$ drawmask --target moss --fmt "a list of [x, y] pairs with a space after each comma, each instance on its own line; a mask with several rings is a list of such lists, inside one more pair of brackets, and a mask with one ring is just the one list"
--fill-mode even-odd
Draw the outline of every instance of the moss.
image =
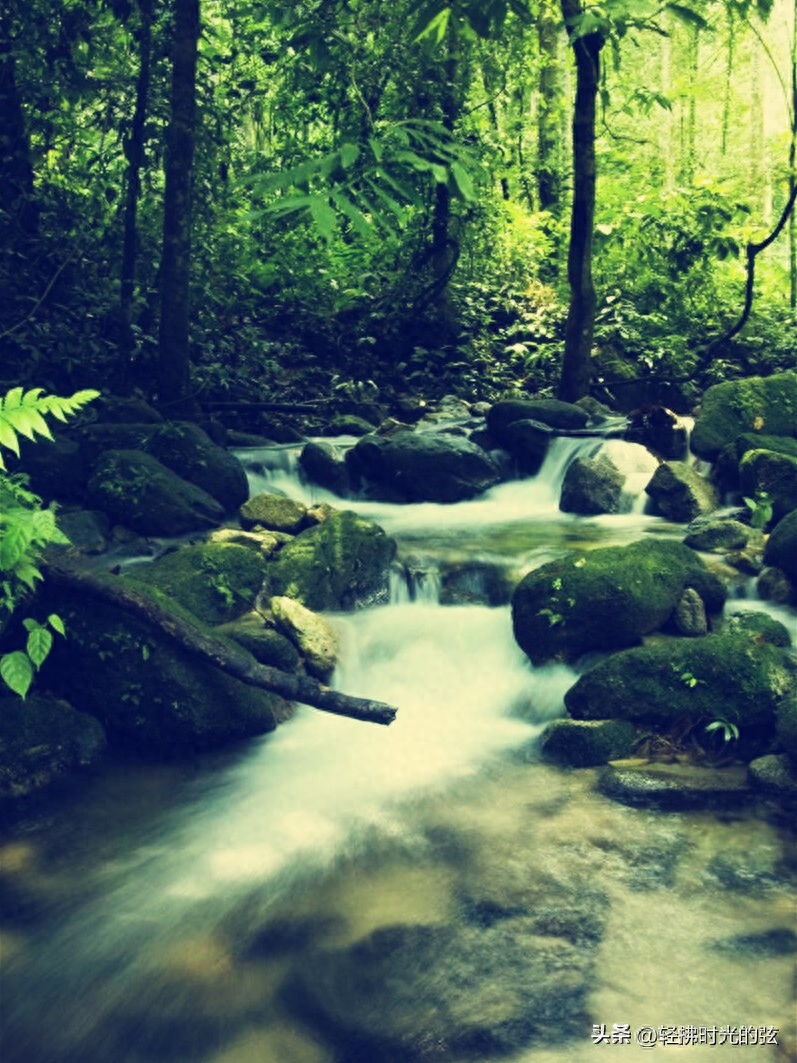
[[764, 551], [764, 560], [766, 564], [783, 570], [792, 581], [797, 581], [797, 508], [780, 520], [770, 535]]
[[708, 613], [719, 611], [726, 595], [720, 581], [710, 573], [698, 555], [680, 543], [652, 540], [639, 541], [628, 546], [603, 548], [550, 563], [528, 574], [516, 588], [512, 603], [513, 624], [516, 640], [533, 662], [538, 664], [554, 658], [572, 660], [589, 651], [617, 649], [635, 644], [645, 635], [662, 628], [671, 616], [685, 588], [691, 586], [701, 595]]
[[222, 624], [243, 615], [251, 609], [262, 587], [266, 571], [266, 562], [260, 554], [247, 547], [232, 543], [212, 543], [208, 544], [183, 547], [150, 564], [137, 566], [127, 578], [137, 583], [156, 587], [208, 624]]
[[630, 722], [619, 720], [578, 721], [569, 719], [554, 720], [546, 727], [541, 740], [541, 750], [544, 757], [557, 763], [574, 767], [586, 767], [604, 764], [611, 760], [629, 755], [637, 738], [637, 729]]
[[753, 449], [746, 452], [740, 461], [739, 472], [742, 490], [746, 496], [754, 498], [762, 493], [768, 495], [772, 504], [773, 514], [776, 520], [797, 507], [797, 458], [763, 449]]
[[650, 645], [624, 650], [602, 661], [583, 675], [565, 695], [565, 706], [576, 719], [623, 719], [666, 727], [704, 723], [723, 718], [742, 729], [750, 727], [772, 727], [781, 700], [797, 683], [797, 663], [787, 651], [760, 639], [754, 632], [730, 631], [693, 639], [668, 638]]
[[691, 445], [694, 453], [713, 461], [724, 445], [734, 442], [739, 435], [760, 431], [769, 434], [797, 437], [797, 371], [788, 371], [765, 378], [757, 377], [720, 383], [709, 388], [704, 395], [702, 406], [692, 434]]
[[232, 512], [247, 499], [249, 489], [245, 471], [239, 460], [222, 447], [217, 446], [199, 426], [190, 423], [164, 425], [156, 429], [150, 436], [145, 449], [164, 465], [185, 480], [206, 492], [222, 506], [225, 512]]
[[267, 583], [271, 594], [295, 598], [314, 611], [350, 609], [377, 599], [386, 593], [389, 567], [396, 551], [396, 544], [380, 527], [350, 511], [332, 513], [323, 523], [303, 532], [285, 546], [268, 566]]
[[[50, 590], [48, 603], [64, 620], [70, 637], [59, 641], [42, 670], [47, 685], [103, 722], [111, 743], [154, 759], [168, 759], [274, 729], [276, 713], [282, 715], [285, 707], [280, 697], [237, 681], [208, 663], [178, 648], [153, 626], [109, 604], [95, 601], [87, 602], [69, 592]], [[162, 606], [169, 600], [152, 588], [148, 589]], [[182, 616], [182, 610], [175, 605], [174, 612]]]
[[744, 632], [756, 639], [784, 648], [790, 647], [792, 642], [791, 636], [786, 626], [766, 613], [755, 611], [747, 611], [730, 615], [726, 619], [723, 630], [730, 632]]
[[266, 626], [262, 618], [243, 618], [215, 629], [214, 635], [220, 634], [233, 640], [246, 649], [261, 663], [272, 666], [290, 673], [298, 668], [300, 659], [297, 649], [287, 637], [274, 629]]
[[738, 460], [741, 460], [745, 453], [750, 450], [761, 449], [788, 456], [797, 459], [797, 439], [786, 436], [765, 434], [766, 433], [744, 433], [736, 438], [734, 449]]
[[261, 493], [254, 496], [240, 506], [239, 513], [242, 528], [246, 530], [259, 526], [268, 530], [295, 533], [308, 525], [307, 508], [303, 503], [286, 497], [269, 493]]
[[777, 709], [777, 720], [776, 731], [779, 745], [797, 764], [797, 689], [793, 689], [784, 699]]

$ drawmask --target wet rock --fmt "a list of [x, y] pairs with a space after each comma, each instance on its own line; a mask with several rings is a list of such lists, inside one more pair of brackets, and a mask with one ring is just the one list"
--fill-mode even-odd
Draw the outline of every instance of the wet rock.
[[[289, 712], [284, 699], [234, 679], [175, 646], [158, 629], [120, 609], [99, 601], [88, 601], [72, 593], [47, 586], [47, 607], [62, 617], [69, 633], [69, 640], [58, 640], [41, 673], [49, 688], [101, 721], [112, 744], [152, 760], [172, 759], [273, 730], [276, 725], [275, 712], [281, 718]], [[165, 606], [167, 599], [160, 595], [158, 605]]]
[[771, 957], [791, 955], [797, 951], [797, 933], [791, 927], [775, 927], [757, 934], [742, 934], [729, 937], [715, 943], [712, 948], [725, 952], [737, 953], [742, 957]]
[[754, 634], [743, 632], [722, 632], [699, 638], [669, 638], [647, 645], [621, 651], [601, 661], [581, 676], [565, 695], [566, 710], [576, 719], [623, 719], [649, 723], [665, 729], [685, 724], [728, 720], [743, 730], [750, 728], [774, 729], [777, 710], [782, 698], [797, 684], [797, 663], [788, 651], [762, 641]]
[[792, 370], [766, 377], [753, 377], [720, 383], [711, 387], [705, 392], [691, 438], [691, 449], [699, 456], [712, 461], [726, 444], [735, 442], [738, 436], [754, 432], [794, 437], [797, 423], [797, 372]]
[[552, 430], [532, 420], [519, 420], [508, 425], [502, 434], [503, 446], [513, 460], [519, 473], [526, 476], [534, 475], [541, 469], [552, 435]]
[[685, 764], [652, 762], [631, 759], [612, 763], [602, 769], [598, 782], [598, 788], [601, 793], [624, 804], [673, 810], [734, 807], [749, 800], [751, 795], [744, 764], [715, 768]]
[[749, 763], [748, 770], [750, 781], [753, 787], [764, 792], [797, 800], [797, 763], [787, 754], [772, 754], [757, 758]]
[[585, 720], [559, 719], [548, 724], [541, 737], [541, 752], [546, 759], [562, 765], [574, 767], [587, 767], [605, 764], [610, 760], [628, 756], [631, 752], [638, 735], [637, 729], [629, 722], [620, 720]]
[[797, 438], [786, 436], [751, 432], [744, 433], [736, 438], [734, 447], [737, 458], [740, 461], [748, 451], [760, 449], [789, 456], [797, 459]]
[[324, 522], [301, 533], [285, 546], [268, 565], [267, 580], [271, 595], [295, 598], [314, 611], [350, 609], [387, 598], [390, 566], [396, 551], [396, 543], [377, 525], [348, 510], [332, 513]]
[[400, 430], [388, 435], [373, 434], [362, 438], [346, 455], [347, 466], [353, 479], [362, 483], [370, 496], [388, 501], [452, 503], [475, 497], [500, 481], [500, 471], [494, 460], [478, 446], [466, 439], [448, 434], [416, 433], [410, 430]]
[[277, 628], [292, 641], [302, 656], [308, 672], [323, 681], [329, 680], [335, 668], [340, 647], [337, 635], [332, 626], [322, 617], [312, 612], [296, 600], [286, 597], [275, 597], [271, 599], [270, 606]]
[[776, 733], [779, 746], [788, 753], [797, 764], [797, 691], [790, 691], [780, 704], [777, 712]]
[[25, 701], [15, 696], [0, 696], [0, 803], [29, 795], [76, 771], [90, 767], [102, 756], [106, 746], [105, 734], [101, 725], [93, 716], [77, 711], [67, 702], [32, 694]]
[[[54, 500], [67, 503], [84, 503], [86, 498], [86, 487], [90, 473], [90, 467], [78, 443], [73, 439], [59, 436], [53, 440], [38, 438], [33, 442], [22, 439], [20, 443], [20, 466], [28, 477], [32, 490], [47, 502]], [[10, 467], [14, 467], [13, 458]]]
[[784, 571], [791, 581], [797, 583], [797, 508], [780, 520], [768, 538], [764, 553], [764, 561], [766, 565], [777, 567]]
[[245, 470], [238, 459], [228, 451], [215, 443], [199, 426], [189, 423], [173, 423], [156, 428], [149, 437], [144, 449], [170, 470], [185, 480], [206, 492], [220, 504], [226, 513], [231, 513], [247, 499], [249, 491]]
[[767, 642], [774, 646], [785, 648], [791, 647], [792, 641], [791, 634], [785, 625], [766, 613], [755, 610], [727, 614], [723, 620], [722, 630], [728, 632], [743, 632], [748, 634], [756, 644]]
[[586, 428], [591, 415], [580, 406], [552, 399], [523, 400], [519, 399], [508, 399], [496, 402], [487, 413], [487, 427], [491, 434], [502, 446], [506, 445], [508, 427], [517, 421], [533, 421], [552, 429], [571, 431]]
[[592, 959], [588, 950], [540, 933], [533, 917], [503, 920], [490, 927], [400, 926], [382, 928], [350, 948], [314, 954], [288, 990], [288, 1000], [347, 1046], [347, 1060], [407, 1063], [459, 1053], [480, 1058], [516, 1051], [529, 1044], [557, 1043], [580, 1035], [588, 1019], [585, 1002]]
[[616, 513], [620, 511], [624, 478], [611, 460], [606, 455], [596, 459], [586, 458], [576, 458], [568, 468], [563, 482], [560, 504], [561, 511], [587, 515], [606, 513]]
[[624, 436], [627, 441], [641, 444], [648, 448], [665, 460], [683, 460], [688, 454], [688, 441], [686, 428], [680, 423], [676, 414], [660, 404], [648, 404], [628, 413], [629, 423]]
[[97, 462], [88, 485], [88, 499], [92, 505], [106, 512], [111, 519], [143, 535], [171, 537], [192, 531], [208, 529], [223, 520], [224, 508], [206, 492], [182, 479], [151, 456], [135, 450], [116, 450], [105, 453]]
[[219, 634], [232, 639], [249, 651], [256, 660], [263, 664], [288, 672], [296, 671], [300, 663], [299, 653], [293, 642], [282, 633], [267, 625], [260, 614], [254, 613], [242, 617], [237, 620], [217, 626], [214, 630]]
[[106, 514], [100, 511], [78, 510], [70, 512], [58, 512], [58, 527], [67, 536], [71, 545], [81, 552], [90, 555], [94, 555], [102, 553], [107, 549], [110, 532], [109, 522]]
[[756, 585], [756, 591], [762, 600], [772, 602], [776, 604], [787, 604], [797, 598], [797, 588], [782, 569], [772, 566], [766, 566], [758, 574]]
[[797, 508], [797, 458], [761, 449], [747, 450], [740, 463], [739, 468], [741, 488], [746, 497], [754, 498], [766, 494], [772, 505], [773, 520], [777, 521], [788, 513]]
[[104, 394], [93, 402], [90, 408], [99, 422], [115, 424], [158, 425], [164, 423], [164, 418], [155, 408], [142, 399], [116, 396]]
[[264, 492], [254, 496], [239, 507], [239, 516], [243, 530], [249, 530], [257, 526], [269, 530], [295, 534], [307, 526], [307, 507], [302, 503], [281, 495]]
[[[336, 448], [329, 444], [312, 441], [304, 445], [299, 458], [300, 469], [307, 480], [340, 496], [345, 496], [349, 491], [349, 473], [344, 459]], [[370, 426], [368, 432], [373, 431]]]
[[485, 604], [491, 607], [505, 605], [510, 601], [514, 584], [512, 574], [506, 567], [488, 562], [471, 561], [443, 563], [440, 573], [441, 585], [440, 598], [441, 604]]
[[751, 538], [756, 535], [753, 529], [737, 520], [713, 517], [695, 519], [690, 523], [683, 543], [693, 549], [706, 552], [719, 552], [728, 550], [743, 549]]
[[352, 414], [341, 414], [332, 418], [324, 428], [323, 435], [328, 436], [337, 436], [350, 435], [360, 437], [374, 431], [376, 424], [362, 417]]
[[517, 642], [536, 665], [551, 659], [575, 660], [589, 651], [618, 649], [638, 643], [642, 637], [667, 625], [686, 587], [695, 588], [710, 614], [720, 611], [726, 594], [718, 578], [712, 575], [698, 555], [681, 544], [650, 539], [619, 547], [601, 548], [543, 565], [525, 576], [515, 590], [512, 601], [513, 628]]
[[708, 634], [708, 622], [704, 604], [699, 594], [692, 587], [687, 587], [679, 600], [673, 615], [675, 629], [681, 635], [688, 637], [698, 637]]
[[673, 521], [680, 522], [688, 522], [717, 508], [718, 500], [715, 488], [692, 467], [681, 461], [669, 461], [661, 464], [656, 471], [645, 489], [652, 500], [657, 512]]
[[233, 544], [244, 546], [257, 552], [267, 559], [271, 558], [288, 542], [292, 541], [293, 536], [286, 533], [257, 528], [251, 531], [245, 531], [235, 528], [220, 528], [213, 531], [207, 538], [208, 543]]
[[185, 546], [163, 556], [150, 564], [135, 566], [124, 578], [156, 589], [177, 602], [207, 624], [220, 624], [233, 620], [251, 610], [262, 587], [266, 571], [266, 562], [260, 554], [246, 547], [232, 543], [211, 543], [201, 545]]

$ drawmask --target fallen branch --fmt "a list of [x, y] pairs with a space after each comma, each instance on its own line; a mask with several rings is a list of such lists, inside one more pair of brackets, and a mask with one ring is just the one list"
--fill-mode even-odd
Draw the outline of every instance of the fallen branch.
[[395, 718], [397, 709], [384, 703], [337, 692], [305, 675], [291, 674], [257, 662], [247, 651], [210, 635], [191, 622], [177, 616], [120, 578], [99, 576], [84, 569], [65, 564], [60, 560], [49, 560], [43, 567], [47, 579], [53, 583], [110, 603], [148, 622], [185, 650], [211, 663], [224, 672], [248, 684], [330, 713], [368, 722], [389, 725]]

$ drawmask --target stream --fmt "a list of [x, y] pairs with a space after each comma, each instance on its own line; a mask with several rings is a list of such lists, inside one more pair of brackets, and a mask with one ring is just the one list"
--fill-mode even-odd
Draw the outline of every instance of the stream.
[[[186, 765], [114, 764], [16, 825], [0, 843], [3, 1063], [466, 1063], [590, 1063], [597, 1059], [652, 1059], [786, 1061], [795, 1042], [795, 837], [764, 804], [718, 812], [662, 812], [624, 807], [594, 792], [594, 770], [562, 771], [540, 761], [536, 742], [545, 722], [563, 713], [562, 698], [577, 672], [562, 665], [533, 668], [513, 641], [508, 605], [488, 605], [492, 587], [567, 551], [683, 532], [643, 512], [641, 489], [651, 470], [637, 467], [624, 514], [587, 519], [558, 512], [559, 488], [568, 463], [596, 440], [559, 439], [537, 477], [502, 484], [475, 501], [448, 506], [347, 502], [400, 541], [390, 603], [333, 618], [343, 647], [334, 684], [344, 691], [398, 705], [398, 719], [386, 729], [302, 708], [273, 734]], [[299, 481], [295, 447], [242, 452], [253, 490], [277, 490], [306, 501], [340, 501]], [[760, 608], [741, 581], [733, 607]], [[781, 609], [779, 617], [794, 627], [794, 613]]]

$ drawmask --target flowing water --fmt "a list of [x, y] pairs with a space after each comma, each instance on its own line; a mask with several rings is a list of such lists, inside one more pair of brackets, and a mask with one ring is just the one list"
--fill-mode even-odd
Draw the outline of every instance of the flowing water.
[[[403, 567], [395, 572], [391, 604], [335, 618], [344, 647], [335, 681], [340, 689], [399, 705], [398, 721], [387, 729], [304, 709], [272, 735], [187, 766], [115, 766], [18, 825], [1, 846], [3, 1063], [389, 1063], [504, 1059], [516, 1063], [655, 1058], [786, 1060], [793, 1035], [795, 838], [761, 807], [721, 814], [661, 813], [623, 807], [594, 792], [594, 771], [562, 772], [538, 761], [535, 741], [546, 721], [562, 713], [562, 697], [576, 674], [564, 665], [532, 669], [512, 640], [508, 606], [477, 604], [485, 571], [515, 576], [565, 551], [675, 531], [643, 513], [631, 490], [626, 515], [587, 520], [558, 513], [558, 489], [567, 464], [579, 452], [595, 450], [595, 440], [559, 440], [537, 478], [500, 485], [479, 500], [454, 506], [349, 503], [398, 537]], [[334, 499], [299, 482], [292, 447], [247, 454], [253, 490], [279, 489], [308, 501]], [[471, 583], [458, 583], [444, 606], [446, 572], [470, 567]], [[635, 1041], [642, 1027], [652, 1027], [662, 1043], [647, 1049]], [[541, 957], [533, 986], [522, 967], [536, 949]]]

